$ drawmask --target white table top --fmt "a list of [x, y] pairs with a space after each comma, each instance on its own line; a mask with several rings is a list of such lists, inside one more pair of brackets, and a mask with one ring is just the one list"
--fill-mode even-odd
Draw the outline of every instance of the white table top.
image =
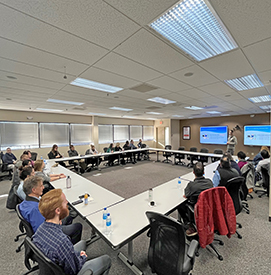
[[124, 200], [123, 198], [83, 177], [59, 165], [57, 167], [53, 167], [51, 170], [53, 174], [58, 174], [62, 173], [67, 176], [69, 175], [71, 179], [71, 188], [67, 189], [66, 186], [66, 178], [61, 179], [51, 182], [51, 185], [55, 188], [61, 188], [67, 199], [71, 203], [78, 200], [80, 195], [84, 195], [86, 193], [90, 194], [93, 200], [89, 199], [88, 205], [84, 205], [84, 203], [76, 204], [78, 205], [73, 206], [81, 215], [85, 217], [103, 209], [104, 208]]
[[146, 211], [152, 211], [167, 214], [176, 209], [177, 206], [185, 200], [183, 197], [185, 187], [188, 182], [187, 180], [182, 180], [181, 189], [177, 188], [178, 181], [178, 177], [157, 187], [153, 188], [153, 201], [155, 201], [155, 206], [150, 206], [148, 199], [148, 190], [140, 194], [108, 208], [112, 221], [112, 232], [108, 235], [105, 234], [105, 230], [102, 218], [102, 212], [98, 212], [92, 215], [86, 217], [90, 223], [113, 249], [117, 249], [124, 245], [139, 235], [146, 230], [149, 224], [148, 220], [145, 214]]

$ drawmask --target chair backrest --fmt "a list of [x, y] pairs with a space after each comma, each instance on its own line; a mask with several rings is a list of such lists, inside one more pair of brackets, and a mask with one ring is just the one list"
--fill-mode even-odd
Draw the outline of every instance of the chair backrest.
[[184, 151], [185, 149], [185, 147], [183, 146], [181, 146], [177, 149], [180, 150]]
[[33, 237], [32, 236], [34, 233], [32, 227], [30, 223], [24, 219], [24, 218], [21, 214], [19, 206], [19, 204], [17, 204], [16, 207], [16, 212], [22, 224], [26, 231], [26, 235], [29, 237]]
[[145, 144], [141, 144], [141, 148], [146, 148], [147, 145]]
[[240, 193], [241, 187], [244, 183], [245, 182], [245, 178], [241, 176], [227, 180], [226, 186], [225, 186], [233, 201], [236, 214], [236, 215], [240, 213], [242, 210], [242, 205]]
[[0, 156], [3, 163], [4, 163], [3, 158], [4, 154], [1, 150]]
[[190, 150], [192, 152], [197, 152], [197, 148], [195, 147], [191, 147]]
[[244, 165], [241, 169], [242, 176], [245, 178], [245, 184], [248, 189], [253, 188], [254, 188], [255, 178], [255, 168], [252, 162], [248, 162], [248, 163]]
[[266, 166], [262, 166], [261, 169], [262, 176], [263, 180], [263, 187], [267, 188], [269, 190], [270, 181], [269, 170], [270, 168]]
[[209, 150], [206, 148], [202, 148], [201, 147], [200, 152], [205, 153], [209, 153]]
[[108, 147], [104, 147], [103, 149], [104, 153], [106, 153], [108, 149]]
[[47, 274], [54, 275], [65, 275], [64, 271], [62, 268], [52, 261], [42, 253], [32, 241], [30, 237], [26, 236], [25, 241], [27, 245], [30, 249], [33, 254], [34, 254], [39, 266], [39, 275], [49, 275]]
[[153, 273], [154, 272], [157, 274], [163, 275], [167, 274], [176, 275], [181, 275], [182, 273], [185, 254], [185, 234], [182, 225], [171, 218], [161, 214], [149, 211], [145, 213], [150, 223], [150, 242], [148, 256], [148, 261]]
[[37, 153], [35, 152], [31, 152], [31, 160], [36, 161], [37, 157]]
[[216, 154], [223, 154], [223, 150], [221, 149], [215, 149], [213, 153]]
[[172, 148], [172, 146], [170, 145], [165, 145], [165, 149], [167, 150], [171, 150]]

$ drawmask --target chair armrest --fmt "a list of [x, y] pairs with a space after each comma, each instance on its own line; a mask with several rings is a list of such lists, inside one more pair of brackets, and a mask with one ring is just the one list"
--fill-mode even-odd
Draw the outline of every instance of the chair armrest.
[[194, 240], [193, 239], [189, 246], [188, 253], [187, 251], [187, 255], [190, 259], [194, 258], [193, 259], [195, 258], [195, 254], [197, 251], [198, 245], [198, 241]]
[[194, 240], [193, 239], [189, 246], [187, 253], [185, 256], [184, 262], [183, 265], [183, 273], [185, 274], [189, 272], [193, 267], [195, 259], [195, 255], [197, 251], [198, 247], [198, 241]]
[[86, 270], [86, 271], [81, 274], [83, 275], [93, 275], [93, 271], [91, 270]]

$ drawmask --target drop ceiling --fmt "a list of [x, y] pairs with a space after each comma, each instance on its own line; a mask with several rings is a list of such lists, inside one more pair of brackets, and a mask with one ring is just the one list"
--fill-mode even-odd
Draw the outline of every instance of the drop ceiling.
[[[256, 1], [214, 0], [209, 1], [237, 43], [237, 49], [200, 62], [195, 61], [151, 30], [147, 25], [177, 2], [172, 0], [87, 0], [69, 1], [29, 0], [22, 1], [14, 0], [0, 0], [0, 109], [23, 110], [30, 110], [34, 111], [38, 108], [53, 109], [62, 109], [63, 113], [87, 115], [91, 113], [103, 113], [110, 117], [133, 116], [144, 118], [171, 118], [180, 114], [186, 118], [197, 114], [197, 117], [208, 117], [219, 116], [205, 113], [212, 110], [232, 115], [264, 113], [259, 104], [253, 104], [247, 99], [250, 97], [271, 94], [271, 22], [270, 18], [271, 0]], [[244, 76], [250, 74], [257, 74], [265, 87], [241, 92], [237, 92], [226, 85], [223, 80]], [[78, 77], [85, 78], [90, 80], [123, 88], [123, 90], [114, 94], [72, 86], [70, 82]], [[50, 98], [70, 101], [83, 102], [82, 108], [70, 105], [46, 102]], [[165, 105], [146, 100], [157, 96], [176, 101], [176, 103]], [[108, 109], [113, 106], [133, 109], [130, 113]], [[194, 111], [183, 108], [192, 105], [207, 109]], [[133, 90], [137, 87], [155, 87], [148, 91]], [[146, 114], [151, 110], [157, 110], [164, 115]], [[184, 75], [188, 73], [194, 73], [189, 77]]]

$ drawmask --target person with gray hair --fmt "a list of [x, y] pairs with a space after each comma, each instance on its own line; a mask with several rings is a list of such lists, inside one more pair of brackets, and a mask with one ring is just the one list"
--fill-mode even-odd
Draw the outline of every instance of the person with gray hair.
[[[45, 219], [42, 215], [39, 210], [39, 202], [42, 195], [44, 187], [42, 178], [37, 176], [31, 176], [24, 181], [23, 189], [26, 195], [26, 199], [19, 205], [19, 209], [24, 219], [30, 223], [34, 232], [36, 232], [39, 226], [43, 223]], [[62, 222], [62, 227], [63, 233], [70, 237], [73, 244], [77, 243], [81, 240], [82, 230], [82, 224], [78, 223], [70, 224], [64, 224], [69, 222], [71, 218], [68, 216]]]

